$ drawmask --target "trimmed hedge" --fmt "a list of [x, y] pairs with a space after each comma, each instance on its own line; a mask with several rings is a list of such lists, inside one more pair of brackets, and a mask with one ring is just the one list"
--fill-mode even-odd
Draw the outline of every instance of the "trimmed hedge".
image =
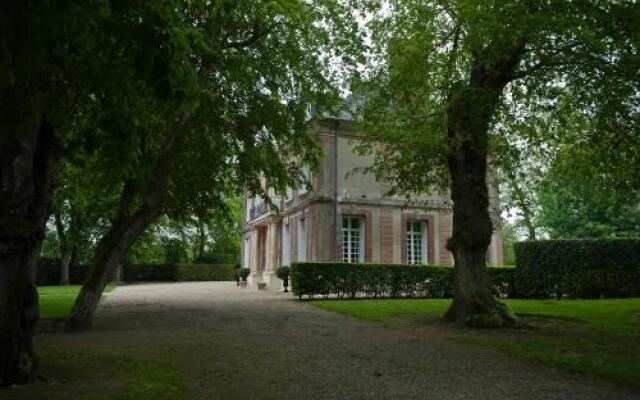
[[235, 281], [235, 276], [234, 272], [235, 264], [177, 264], [176, 275], [176, 281]]
[[168, 263], [166, 264], [137, 264], [125, 265], [123, 269], [123, 280], [128, 282], [133, 281], [235, 281], [234, 264], [178, 264]]
[[[234, 264], [182, 264], [166, 263], [164, 264], [128, 264], [123, 267], [122, 279], [126, 282], [157, 281], [235, 281]], [[59, 285], [60, 276], [59, 259], [41, 258], [38, 265], [37, 280], [37, 285]], [[88, 272], [88, 265], [71, 265], [70, 270], [70, 284], [82, 284]]]
[[[369, 297], [390, 297], [449, 298], [453, 296], [454, 284], [454, 271], [451, 267], [396, 264], [319, 263], [294, 263], [291, 267], [292, 292], [299, 297], [306, 296], [313, 297], [319, 295], [325, 297], [332, 295], [342, 298]], [[501, 297], [509, 296], [513, 285], [515, 269], [511, 268], [488, 268], [494, 283], [494, 294]]]
[[[52, 258], [45, 258], [41, 257], [38, 262], [36, 281], [36, 285], [58, 285], [60, 281], [61, 270], [60, 269], [60, 259]], [[73, 284], [82, 284], [86, 277], [88, 270], [88, 266], [83, 264], [78, 265], [70, 265], [69, 275], [70, 283]]]
[[560, 298], [565, 296], [572, 298], [598, 298], [635, 297], [640, 296], [640, 239], [587, 239], [583, 240], [552, 240], [530, 241], [515, 243], [515, 251], [517, 268], [516, 285], [517, 296], [531, 298]]

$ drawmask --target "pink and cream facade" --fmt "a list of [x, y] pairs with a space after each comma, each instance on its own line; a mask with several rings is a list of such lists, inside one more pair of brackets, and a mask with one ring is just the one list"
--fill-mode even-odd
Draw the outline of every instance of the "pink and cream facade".
[[[405, 197], [386, 196], [390, 185], [377, 181], [372, 174], [353, 173], [355, 168], [371, 166], [373, 157], [357, 155], [353, 151], [358, 138], [351, 121], [328, 118], [317, 122], [314, 131], [325, 154], [316, 172], [310, 174], [311, 189], [292, 190], [276, 201], [279, 211], [272, 211], [263, 199], [247, 195], [245, 201], [242, 246], [242, 265], [252, 270], [248, 281], [253, 288], [264, 282], [267, 289], [280, 289], [281, 285], [275, 274], [277, 268], [297, 261], [320, 262], [332, 261], [353, 262], [430, 264], [453, 265], [452, 255], [445, 247], [452, 230], [451, 201], [445, 192], [417, 197], [407, 204]], [[502, 242], [500, 232], [495, 230], [487, 255], [488, 263], [500, 265], [502, 261]], [[489, 184], [492, 204], [497, 204], [497, 191], [494, 184]], [[492, 210], [492, 217], [497, 221], [498, 213]]]

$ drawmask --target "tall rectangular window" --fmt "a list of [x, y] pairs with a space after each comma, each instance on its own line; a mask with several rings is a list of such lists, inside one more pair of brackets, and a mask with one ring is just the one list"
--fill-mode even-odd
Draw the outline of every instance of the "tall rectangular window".
[[425, 264], [427, 259], [426, 232], [426, 224], [421, 221], [408, 221], [406, 227], [406, 243], [407, 255], [406, 259], [408, 264]]
[[362, 218], [354, 217], [343, 217], [342, 234], [342, 261], [347, 263], [364, 262], [364, 253], [363, 249], [364, 237], [364, 222]]
[[290, 251], [290, 234], [289, 225], [283, 223], [282, 228], [282, 266], [289, 266], [291, 262]]
[[307, 236], [305, 219], [299, 219], [298, 222], [298, 254], [297, 261], [302, 262], [306, 262], [306, 257], [307, 249], [306, 251]]

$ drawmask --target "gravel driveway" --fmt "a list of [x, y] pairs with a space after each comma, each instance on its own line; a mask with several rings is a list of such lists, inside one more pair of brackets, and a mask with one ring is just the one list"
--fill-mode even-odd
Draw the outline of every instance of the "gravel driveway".
[[106, 298], [100, 309], [94, 329], [90, 332], [59, 338], [77, 344], [98, 342], [122, 349], [145, 347], [164, 350], [167, 356], [180, 367], [191, 382], [194, 398], [201, 399], [627, 399], [638, 398], [638, 393], [619, 388], [604, 382], [574, 375], [551, 368], [524, 363], [493, 351], [453, 342], [427, 329], [417, 329], [407, 324], [392, 325], [360, 320], [316, 308], [286, 295], [238, 288], [231, 282], [213, 282], [133, 285], [120, 287]]

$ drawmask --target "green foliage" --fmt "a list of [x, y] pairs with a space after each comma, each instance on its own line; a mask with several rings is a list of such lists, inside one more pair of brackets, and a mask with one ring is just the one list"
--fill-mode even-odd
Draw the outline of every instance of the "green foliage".
[[129, 264], [124, 266], [123, 271], [123, 280], [128, 282], [143, 281], [234, 281], [234, 265], [228, 264], [215, 265], [211, 264], [181, 264], [166, 263], [164, 264]]
[[[640, 236], [640, 176], [637, 172], [640, 168], [640, 159], [635, 151], [631, 149], [622, 149], [612, 143], [608, 147], [614, 146], [616, 152], [624, 152], [635, 153], [636, 160], [616, 160], [621, 156], [609, 150], [582, 145], [564, 149], [551, 164], [545, 179], [539, 187], [539, 199], [542, 210], [541, 215], [541, 222], [549, 231], [552, 238], [565, 239], [578, 238], [635, 237]], [[636, 166], [629, 169], [629, 165]]]
[[[448, 298], [453, 296], [454, 286], [454, 271], [452, 267], [382, 264], [328, 263], [293, 263], [291, 267], [292, 292], [300, 298], [305, 295], [312, 299], [316, 295], [327, 297], [334, 294], [340, 298], [373, 297], [412, 297], [435, 298]], [[511, 268], [489, 268], [488, 270], [494, 283], [494, 293], [499, 296], [507, 296], [512, 285], [513, 277], [515, 271]]]
[[[574, 164], [573, 171], [595, 179], [604, 174], [617, 185], [607, 185], [617, 198], [631, 186], [637, 195], [640, 146], [639, 49], [640, 6], [634, 1], [580, 1], [458, 0], [448, 1], [423, 1], [369, 2], [373, 43], [370, 61], [354, 91], [365, 99], [361, 117], [363, 129], [370, 141], [361, 143], [360, 151], [376, 153], [372, 171], [394, 185], [393, 191], [408, 194], [439, 190], [447, 185], [451, 149], [467, 140], [481, 145], [488, 136], [490, 153], [503, 181], [504, 199], [519, 217], [518, 221], [532, 239], [540, 227], [537, 185], [544, 182], [549, 161], [561, 156], [562, 148], [582, 147], [593, 150], [587, 159], [592, 166]], [[462, 96], [474, 98], [484, 96], [485, 86], [475, 86], [481, 79], [505, 83], [499, 90], [499, 106], [493, 111], [478, 105], [475, 115], [490, 112], [489, 125], [480, 127], [472, 138], [452, 137], [456, 121], [450, 107]], [[610, 200], [599, 204], [607, 210], [606, 231], [616, 232], [628, 215], [634, 217], [628, 226], [634, 226], [638, 214], [630, 214]], [[555, 218], [554, 229], [560, 227], [563, 219], [572, 224], [570, 212], [579, 211], [582, 226], [591, 216], [596, 225], [602, 224], [600, 215], [587, 212], [596, 209], [595, 204], [581, 208], [572, 204], [568, 212]], [[518, 61], [515, 70], [502, 77], [498, 67], [507, 54], [514, 54]], [[581, 185], [581, 190], [569, 189], [571, 194], [590, 197], [589, 190], [594, 187], [586, 179], [572, 182]], [[567, 195], [543, 206], [552, 212], [563, 208]]]
[[250, 275], [251, 271], [249, 268], [239, 268], [237, 274], [238, 272], [238, 276], [243, 280], [246, 281], [247, 277]]
[[640, 239], [594, 239], [590, 240], [552, 240], [519, 242], [515, 244], [517, 271], [515, 286], [518, 296], [538, 298], [547, 298], [567, 296], [571, 298], [628, 297], [640, 296]]
[[[177, 263], [134, 263], [124, 265], [122, 280], [128, 282], [161, 281], [169, 282], [176, 281], [231, 281], [235, 280], [234, 269], [234, 264], [199, 264]], [[42, 258], [38, 264], [37, 285], [58, 285], [60, 274], [59, 259], [50, 259]], [[70, 266], [70, 280], [72, 284], [82, 284], [88, 274], [88, 265], [78, 264]]]
[[503, 264], [509, 266], [515, 266], [515, 254], [513, 246], [518, 240], [516, 229], [517, 227], [505, 221], [503, 221], [501, 226], [502, 240]]
[[284, 266], [283, 267], [279, 267], [276, 271], [276, 274], [278, 278], [282, 280], [286, 280], [289, 278], [290, 274], [290, 267]]
[[[39, 257], [36, 278], [36, 283], [38, 286], [45, 285], [55, 285], [59, 284], [61, 271], [60, 266], [60, 258], [55, 258]], [[69, 272], [70, 284], [82, 284], [84, 281], [88, 273], [88, 265], [84, 264], [71, 264]]]
[[210, 264], [177, 264], [176, 273], [176, 281], [232, 281], [235, 279], [234, 272], [234, 264], [220, 264], [216, 265]]

